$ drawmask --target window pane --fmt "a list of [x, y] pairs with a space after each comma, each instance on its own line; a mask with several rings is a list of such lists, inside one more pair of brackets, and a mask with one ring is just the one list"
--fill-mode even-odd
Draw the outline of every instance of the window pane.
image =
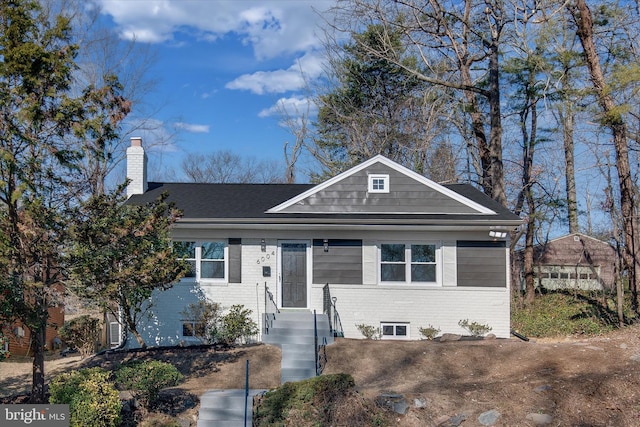
[[381, 244], [381, 260], [384, 262], [405, 262], [405, 244]]
[[205, 324], [203, 323], [195, 323], [195, 328], [194, 335], [196, 336], [203, 337], [206, 335], [206, 331]]
[[395, 282], [393, 281], [405, 282], [405, 264], [381, 264], [381, 281], [388, 281]]
[[411, 245], [411, 256], [412, 262], [435, 262], [435, 245]]
[[202, 244], [201, 255], [201, 259], [211, 259], [224, 260], [224, 246], [225, 246], [223, 242], [206, 242]]
[[407, 334], [407, 329], [406, 325], [396, 325], [396, 335], [399, 336], [406, 336]]
[[173, 244], [173, 250], [176, 256], [184, 259], [188, 259], [190, 258], [195, 259], [195, 242], [179, 241], [174, 241]]
[[188, 261], [189, 265], [189, 270], [185, 273], [185, 277], [196, 277], [196, 261], [194, 260], [190, 260]]
[[191, 323], [183, 323], [182, 326], [182, 335], [187, 337], [191, 337], [194, 336], [193, 324]]
[[197, 276], [196, 275], [195, 247], [196, 248], [195, 242], [179, 241], [173, 242], [173, 249], [176, 256], [183, 259], [188, 261], [190, 266], [189, 270], [185, 273], [185, 277], [189, 278]]
[[201, 261], [201, 271], [200, 278], [219, 278], [224, 279], [224, 261]]
[[393, 336], [394, 334], [393, 328], [394, 329], [393, 325], [383, 325], [382, 329], [383, 335], [388, 336]]
[[436, 266], [433, 264], [413, 264], [411, 267], [411, 282], [436, 282]]

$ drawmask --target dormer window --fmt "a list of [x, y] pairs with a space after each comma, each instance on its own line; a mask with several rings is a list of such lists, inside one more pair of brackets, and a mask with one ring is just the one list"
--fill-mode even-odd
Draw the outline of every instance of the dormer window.
[[373, 193], [389, 193], [389, 175], [369, 175], [368, 192]]

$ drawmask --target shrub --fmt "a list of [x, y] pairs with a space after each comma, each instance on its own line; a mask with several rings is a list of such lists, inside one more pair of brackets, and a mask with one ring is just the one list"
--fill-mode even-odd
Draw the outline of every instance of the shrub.
[[100, 330], [99, 327], [99, 320], [88, 315], [84, 315], [66, 322], [59, 330], [59, 334], [62, 340], [66, 342], [70, 346], [79, 350], [81, 357], [84, 357], [94, 353], [96, 344], [99, 339]]
[[113, 383], [109, 380], [110, 374], [100, 368], [90, 368], [58, 375], [49, 383], [50, 403], [55, 404], [68, 404], [70, 409], [70, 427], [117, 427], [120, 423], [121, 404], [118, 393]]
[[174, 366], [169, 363], [154, 360], [150, 361], [137, 361], [129, 362], [121, 366], [116, 372], [116, 380], [119, 387], [131, 391], [132, 395], [139, 401], [142, 406], [148, 407], [157, 401], [160, 390], [177, 385], [184, 377]]
[[[568, 292], [562, 291], [550, 291], [536, 296], [532, 305], [524, 306], [515, 301], [512, 305], [511, 319], [513, 328], [523, 335], [531, 337], [553, 337], [575, 335], [584, 335], [591, 336], [609, 332], [617, 327], [617, 321], [614, 302], [607, 301], [607, 305], [603, 306], [600, 298], [591, 292], [585, 291]], [[632, 319], [632, 311], [630, 307], [625, 313], [625, 318]]]
[[366, 339], [379, 339], [381, 336], [381, 332], [380, 328], [375, 328], [375, 327], [371, 325], [361, 324], [357, 324], [356, 327]]
[[475, 322], [469, 323], [469, 319], [459, 320], [458, 324], [465, 329], [474, 337], [478, 337], [483, 336], [492, 330], [490, 326], [486, 324], [482, 324]]
[[0, 362], [8, 358], [9, 358], [10, 354], [8, 350], [5, 350], [5, 345], [8, 341], [8, 340], [0, 331]]
[[185, 319], [192, 321], [197, 325], [202, 325], [202, 327], [196, 327], [193, 334], [203, 342], [210, 343], [214, 342], [219, 335], [219, 325], [221, 317], [221, 307], [219, 303], [211, 302], [206, 300], [202, 300], [191, 304], [181, 313]]
[[176, 419], [164, 414], [154, 414], [142, 421], [137, 425], [140, 427], [181, 427], [181, 423]]
[[224, 316], [221, 321], [221, 329], [219, 335], [219, 340], [229, 345], [233, 345], [240, 339], [246, 341], [252, 336], [258, 334], [258, 326], [250, 317], [252, 310], [248, 309], [245, 309], [243, 305], [233, 305], [230, 309], [229, 313]]
[[354, 379], [349, 374], [328, 374], [296, 382], [288, 382], [275, 389], [270, 391], [265, 394], [254, 414], [254, 425], [261, 426], [287, 425], [293, 417], [303, 425], [332, 425], [335, 420], [335, 414], [327, 410], [331, 404], [342, 401], [355, 389]]
[[439, 334], [441, 330], [438, 328], [436, 328], [431, 325], [429, 325], [429, 326], [425, 328], [421, 327], [419, 329], [420, 334], [426, 339], [429, 340], [433, 340]]

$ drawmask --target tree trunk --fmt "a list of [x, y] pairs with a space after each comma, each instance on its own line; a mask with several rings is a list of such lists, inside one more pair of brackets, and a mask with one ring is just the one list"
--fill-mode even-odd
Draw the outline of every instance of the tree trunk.
[[625, 265], [628, 271], [629, 285], [632, 295], [632, 306], [635, 312], [638, 312], [637, 274], [638, 269], [637, 262], [638, 258], [637, 249], [634, 191], [628, 152], [627, 127], [619, 109], [609, 92], [600, 62], [593, 37], [593, 25], [591, 12], [584, 0], [577, 0], [574, 6], [568, 6], [577, 26], [577, 34], [583, 47], [585, 60], [589, 70], [591, 80], [596, 91], [597, 98], [604, 115], [603, 124], [611, 130], [616, 156], [616, 166], [618, 173], [621, 211], [625, 243], [624, 257]]
[[535, 288], [534, 265], [534, 232], [535, 232], [533, 215], [530, 215], [527, 223], [525, 237], [525, 245], [523, 257], [523, 265], [525, 284], [525, 304], [529, 305], [533, 303], [535, 299]]
[[576, 187], [575, 174], [574, 137], [574, 116], [571, 107], [567, 101], [566, 108], [560, 118], [563, 128], [563, 140], [565, 160], [565, 176], [567, 204], [567, 210], [570, 234], [579, 232], [578, 215]]
[[30, 334], [31, 348], [33, 352], [32, 386], [31, 390], [30, 403], [37, 404], [43, 404], [47, 403], [45, 385], [44, 354], [44, 350], [46, 342], [46, 333], [47, 317], [46, 317], [40, 321], [38, 327], [30, 330]]
[[489, 146], [491, 170], [491, 197], [505, 207], [507, 206], [507, 202], [502, 157], [502, 133], [500, 97], [500, 73], [499, 48], [497, 40], [497, 34], [493, 35], [494, 40], [490, 48], [489, 65], [489, 87], [488, 100], [490, 111], [490, 135]]
[[136, 339], [138, 343], [141, 348], [145, 348], [147, 347], [145, 342], [138, 330], [134, 321], [128, 318], [128, 316], [127, 315], [126, 323], [130, 333], [132, 333]]

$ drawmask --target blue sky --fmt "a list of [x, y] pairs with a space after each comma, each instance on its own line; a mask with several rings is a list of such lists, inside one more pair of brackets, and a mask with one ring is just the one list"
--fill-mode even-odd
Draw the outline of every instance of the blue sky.
[[[180, 161], [186, 153], [231, 150], [241, 155], [284, 162], [283, 149], [285, 141], [293, 141], [293, 135], [279, 124], [281, 117], [275, 106], [280, 103], [290, 111], [306, 111], [305, 79], [312, 81], [322, 75], [321, 15], [317, 13], [330, 7], [334, 1], [276, 0], [271, 1], [231, 0], [95, 0], [102, 10], [102, 19], [123, 39], [152, 44], [158, 55], [152, 73], [159, 82], [149, 101], [162, 108], [153, 116], [169, 134], [174, 129], [179, 132], [171, 145], [151, 150], [151, 177], [173, 172], [176, 179], [180, 180]], [[146, 144], [153, 144], [154, 135], [142, 135]]]

